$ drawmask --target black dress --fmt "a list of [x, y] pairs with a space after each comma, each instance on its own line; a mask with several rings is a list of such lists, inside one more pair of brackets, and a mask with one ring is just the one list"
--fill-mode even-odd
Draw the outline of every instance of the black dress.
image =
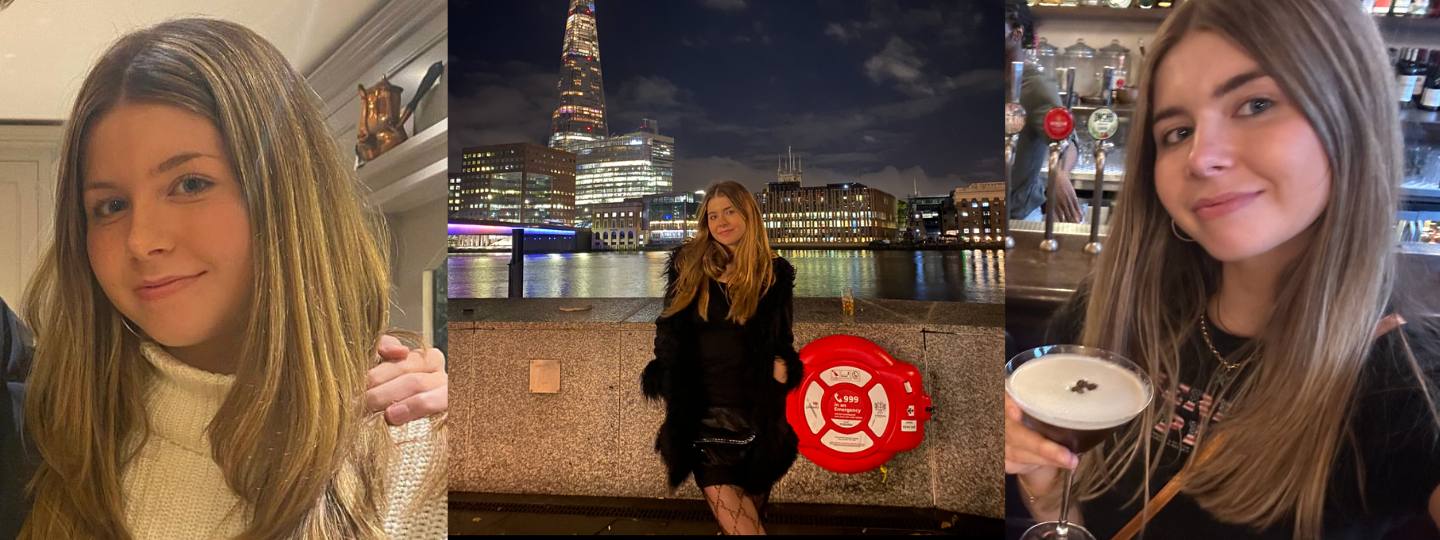
[[704, 391], [706, 410], [701, 420], [698, 435], [693, 444], [696, 454], [695, 483], [701, 488], [716, 485], [737, 485], [743, 481], [745, 464], [756, 436], [750, 414], [752, 400], [745, 390], [745, 352], [743, 327], [727, 319], [730, 306], [726, 286], [713, 279], [709, 281], [709, 298], [706, 319], [692, 321], [696, 326], [702, 387]]
[[[656, 436], [655, 448], [667, 467], [668, 483], [673, 490], [694, 472], [698, 485], [734, 484], [753, 494], [767, 492], [788, 470], [796, 458], [798, 441], [784, 416], [785, 395], [800, 383], [803, 368], [793, 344], [792, 319], [794, 269], [784, 258], [772, 259], [774, 283], [762, 296], [753, 315], [742, 326], [726, 320], [729, 307], [722, 285], [711, 281], [707, 321], [701, 321], [695, 302], [675, 315], [656, 319], [655, 357], [642, 372], [642, 390], [649, 399], [664, 399], [667, 414]], [[678, 276], [673, 252], [667, 270], [667, 300], [673, 297], [673, 288]], [[773, 378], [775, 358], [783, 358], [788, 376], [783, 385]]]

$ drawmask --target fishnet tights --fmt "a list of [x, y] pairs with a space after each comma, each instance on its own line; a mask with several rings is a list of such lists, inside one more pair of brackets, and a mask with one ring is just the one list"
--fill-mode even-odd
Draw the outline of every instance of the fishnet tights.
[[723, 533], [729, 535], [739, 534], [750, 535], [762, 535], [766, 534], [760, 519], [761, 511], [768, 500], [769, 493], [747, 494], [740, 486], [726, 484], [706, 487], [702, 490], [707, 502]]

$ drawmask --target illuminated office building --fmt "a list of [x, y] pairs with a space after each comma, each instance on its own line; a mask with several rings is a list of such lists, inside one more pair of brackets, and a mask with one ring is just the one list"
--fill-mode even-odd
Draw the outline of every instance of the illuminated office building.
[[450, 218], [505, 221], [517, 223], [573, 225], [575, 220], [575, 155], [529, 142], [467, 148], [462, 151], [462, 169], [450, 177], [448, 205]]
[[909, 222], [915, 230], [917, 239], [933, 242], [955, 242], [960, 228], [958, 222], [958, 212], [955, 199], [950, 195], [925, 197], [919, 196], [910, 198], [908, 206]]
[[604, 139], [608, 134], [605, 118], [605, 105], [594, 0], [571, 0], [566, 21], [562, 54], [562, 63], [557, 86], [560, 101], [552, 114], [550, 147], [574, 151], [574, 144]]
[[779, 246], [863, 246], [879, 241], [893, 240], [897, 235], [897, 202], [895, 197], [883, 191], [857, 183], [836, 183], [823, 186], [801, 186], [797, 180], [768, 183], [765, 190], [756, 195], [771, 244]]
[[958, 215], [959, 237], [962, 243], [979, 245], [1000, 243], [1004, 241], [1006, 219], [1005, 202], [1006, 184], [1002, 182], [982, 182], [954, 189], [952, 196]]
[[642, 196], [647, 233], [647, 246], [673, 246], [681, 244], [688, 238], [693, 236], [698, 225], [697, 218], [701, 203], [704, 197], [704, 192], [679, 192]]
[[642, 199], [637, 197], [618, 202], [597, 204], [591, 207], [592, 250], [636, 250], [646, 245], [646, 222], [644, 216], [645, 205]]
[[621, 202], [627, 199], [673, 191], [674, 139], [654, 132], [654, 121], [648, 121], [645, 130], [589, 142], [580, 142], [573, 145], [577, 160], [576, 177], [576, 206], [587, 207], [603, 203]]

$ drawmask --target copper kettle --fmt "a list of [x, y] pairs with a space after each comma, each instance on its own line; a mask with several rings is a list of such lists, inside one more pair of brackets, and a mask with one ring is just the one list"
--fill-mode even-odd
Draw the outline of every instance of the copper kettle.
[[362, 163], [370, 161], [408, 139], [404, 124], [413, 113], [417, 104], [428, 92], [443, 71], [443, 62], [436, 62], [430, 66], [412, 100], [402, 110], [401, 105], [404, 89], [389, 82], [387, 76], [369, 89], [359, 84], [359, 95], [362, 109], [357, 126], [357, 138], [356, 153]]

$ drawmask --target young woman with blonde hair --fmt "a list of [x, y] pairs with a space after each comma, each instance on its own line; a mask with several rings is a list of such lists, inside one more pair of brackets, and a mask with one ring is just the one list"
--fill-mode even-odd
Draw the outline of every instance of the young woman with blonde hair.
[[25, 409], [27, 428], [42, 459], [30, 488], [34, 506], [21, 534], [26, 538], [362, 538], [433, 536], [444, 533], [444, 442], [441, 421], [422, 420], [392, 429], [364, 403], [373, 347], [389, 322], [389, 268], [383, 223], [365, 208], [360, 186], [322, 119], [317, 96], [271, 44], [242, 26], [215, 20], [185, 18], [125, 35], [105, 53], [82, 84], [65, 130], [57, 190], [55, 236], [29, 289], [27, 319], [35, 328], [36, 349]]
[[647, 398], [665, 400], [667, 416], [656, 437], [656, 447], [667, 467], [669, 484], [672, 490], [693, 474], [723, 532], [730, 534], [764, 534], [760, 516], [770, 490], [795, 461], [798, 442], [784, 415], [785, 396], [801, 380], [803, 367], [793, 346], [792, 303], [795, 269], [771, 250], [756, 202], [744, 186], [735, 182], [722, 182], [709, 188], [700, 208], [696, 236], [673, 252], [667, 266], [667, 294], [664, 308], [656, 323], [655, 358], [645, 368], [641, 385]]
[[1052, 520], [1059, 512], [1061, 469], [1077, 466], [1078, 519], [1100, 538], [1141, 532], [1152, 538], [1379, 538], [1423, 529], [1440, 520], [1440, 416], [1435, 405], [1440, 356], [1433, 306], [1416, 301], [1433, 292], [1402, 280], [1393, 231], [1399, 193], [1402, 142], [1385, 46], [1373, 20], [1351, 0], [1192, 0], [1175, 8], [1151, 46], [1127, 147], [1127, 175], [1094, 276], [1059, 314], [1050, 339], [1108, 349], [1137, 362], [1155, 381], [1157, 398], [1131, 427], [1080, 459], [1025, 427], [1007, 397], [1006, 464], [1033, 516]]

